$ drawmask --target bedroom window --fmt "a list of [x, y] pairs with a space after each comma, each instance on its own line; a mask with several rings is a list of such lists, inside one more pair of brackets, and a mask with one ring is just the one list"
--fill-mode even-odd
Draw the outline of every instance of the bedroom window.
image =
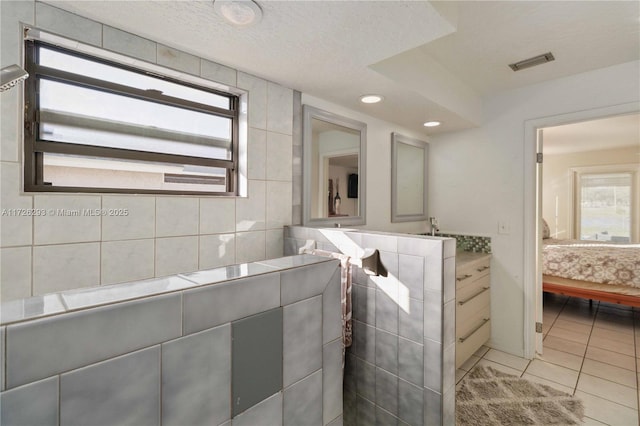
[[235, 195], [237, 186], [238, 118], [239, 96], [200, 86], [38, 41], [28, 40], [25, 45], [26, 67], [30, 75], [25, 86], [25, 191], [164, 193], [194, 193]]
[[617, 242], [630, 242], [632, 237], [632, 231], [633, 183], [633, 173], [627, 172], [617, 173], [582, 173], [578, 175], [577, 202], [579, 218], [577, 222], [578, 226], [578, 234], [582, 240], [599, 240]]

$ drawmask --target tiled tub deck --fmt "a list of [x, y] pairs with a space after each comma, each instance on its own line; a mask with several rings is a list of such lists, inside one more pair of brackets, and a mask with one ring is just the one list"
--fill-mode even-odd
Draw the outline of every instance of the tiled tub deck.
[[262, 424], [277, 425], [342, 425], [342, 352], [340, 310], [340, 277], [338, 261], [311, 256], [294, 256], [113, 286], [54, 294], [2, 304], [0, 398], [1, 424], [76, 425], [128, 424], [143, 425], [176, 425], [201, 424], [233, 426]]

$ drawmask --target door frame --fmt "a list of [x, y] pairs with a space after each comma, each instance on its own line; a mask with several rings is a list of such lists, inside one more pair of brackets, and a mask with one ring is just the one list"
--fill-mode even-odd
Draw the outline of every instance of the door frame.
[[542, 318], [537, 318], [537, 305], [542, 306], [542, 273], [538, 271], [538, 267], [540, 259], [536, 250], [537, 243], [541, 237], [539, 227], [540, 217], [537, 210], [537, 206], [543, 190], [538, 190], [536, 157], [538, 141], [537, 135], [539, 130], [548, 127], [593, 120], [601, 118], [640, 112], [640, 102], [632, 102], [617, 105], [527, 120], [524, 124], [524, 213], [524, 281], [523, 285], [524, 293], [524, 357], [528, 359], [534, 359], [537, 349], [541, 350], [542, 348], [536, 348], [536, 340], [543, 341], [536, 336], [535, 325], [536, 321], [542, 322]]

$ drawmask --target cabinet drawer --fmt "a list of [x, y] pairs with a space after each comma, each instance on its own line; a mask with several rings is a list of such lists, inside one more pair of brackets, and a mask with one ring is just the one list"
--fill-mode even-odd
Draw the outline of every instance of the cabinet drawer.
[[[490, 317], [490, 297], [489, 290], [488, 290], [481, 293], [463, 305], [457, 304], [456, 309], [456, 323], [459, 328], [468, 321], [473, 319], [478, 315], [483, 315], [486, 317]], [[466, 330], [460, 329], [461, 330], [455, 334], [464, 334]]]
[[460, 307], [472, 300], [475, 296], [486, 292], [490, 292], [490, 275], [485, 275], [475, 280], [471, 281], [457, 287], [456, 292], [456, 296], [457, 306]]
[[465, 312], [465, 315], [460, 315], [456, 317], [456, 338], [459, 339], [469, 334], [484, 320], [490, 318], [490, 304], [487, 303], [481, 306], [478, 306], [476, 310]]
[[462, 285], [475, 280], [481, 277], [489, 274], [490, 270], [490, 256], [470, 263], [465, 263], [464, 266], [458, 267], [456, 270], [456, 282], [457, 286]]
[[[477, 328], [473, 332], [466, 336], [462, 336], [461, 338], [457, 338], [456, 343], [456, 368], [458, 368], [476, 351], [485, 343], [487, 342], [490, 336], [491, 328], [491, 320], [486, 321], [482, 320], [473, 328]], [[463, 341], [459, 341], [462, 337], [467, 337]]]

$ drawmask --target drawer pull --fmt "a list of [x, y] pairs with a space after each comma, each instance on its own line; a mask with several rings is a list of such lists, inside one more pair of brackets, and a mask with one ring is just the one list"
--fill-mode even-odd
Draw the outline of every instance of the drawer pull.
[[469, 333], [465, 336], [459, 338], [459, 342], [462, 343], [468, 339], [469, 338], [490, 320], [489, 318], [484, 318], [480, 324], [476, 327]]
[[483, 287], [481, 291], [478, 292], [469, 298], [463, 301], [459, 301], [458, 304], [461, 306], [465, 304], [483, 293], [488, 290], [489, 290], [490, 287]]
[[482, 272], [490, 268], [489, 266], [483, 266], [479, 268], [477, 268], [478, 273], [479, 272]]
[[465, 274], [465, 275], [461, 277], [457, 277], [456, 280], [458, 281], [462, 281], [471, 277], [473, 276], [470, 274]]

